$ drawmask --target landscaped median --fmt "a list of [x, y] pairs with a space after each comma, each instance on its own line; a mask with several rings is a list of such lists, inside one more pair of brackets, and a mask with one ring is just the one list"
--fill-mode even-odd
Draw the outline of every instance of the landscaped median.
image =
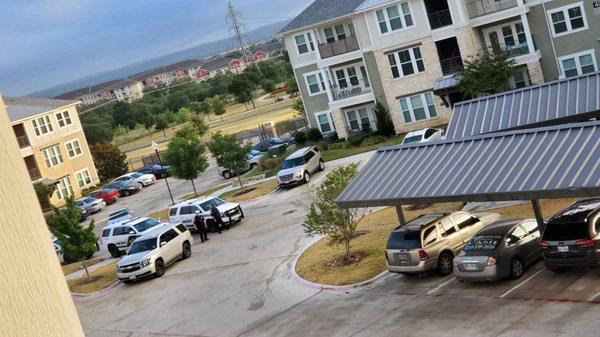
[[79, 278], [67, 281], [70, 291], [77, 294], [91, 294], [103, 290], [117, 282], [118, 280], [116, 273], [116, 265], [117, 261], [114, 261], [106, 265], [95, 269], [89, 272], [89, 278], [85, 273]]

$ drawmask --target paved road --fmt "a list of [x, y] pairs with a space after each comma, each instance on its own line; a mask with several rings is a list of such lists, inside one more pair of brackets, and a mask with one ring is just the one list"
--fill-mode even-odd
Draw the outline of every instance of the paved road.
[[[301, 226], [305, 210], [297, 204], [303, 199], [302, 187], [275, 193], [243, 204], [247, 218], [235, 227], [221, 235], [215, 234], [207, 244], [194, 243], [192, 258], [177, 263], [170, 267], [164, 277], [119, 287], [100, 297], [74, 299], [87, 336], [93, 337], [116, 336], [396, 336], [544, 336], [595, 335], [600, 328], [600, 305], [592, 303], [600, 300], [600, 270], [554, 275], [538, 264], [530, 268], [521, 280], [479, 285], [462, 284], [450, 277], [440, 278], [436, 276], [408, 277], [389, 274], [373, 284], [345, 293], [326, 292], [299, 284], [292, 276], [291, 270], [294, 258], [314, 240], [304, 236]], [[311, 182], [318, 183], [325, 174], [319, 172]], [[368, 158], [364, 155], [341, 162]]]

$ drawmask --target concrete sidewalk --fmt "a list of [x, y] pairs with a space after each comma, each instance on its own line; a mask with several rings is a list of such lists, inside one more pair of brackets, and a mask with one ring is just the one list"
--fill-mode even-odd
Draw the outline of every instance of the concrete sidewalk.
[[[98, 263], [91, 266], [88, 266], [87, 270], [91, 273], [92, 271], [105, 266], [117, 260], [115, 259], [110, 258]], [[77, 279], [85, 275], [85, 269], [81, 269], [73, 273], [66, 275], [65, 278], [67, 281]]]

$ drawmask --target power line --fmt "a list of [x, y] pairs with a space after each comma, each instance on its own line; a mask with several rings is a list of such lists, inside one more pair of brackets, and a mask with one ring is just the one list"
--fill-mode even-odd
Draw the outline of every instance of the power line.
[[226, 21], [230, 26], [230, 33], [232, 33], [237, 41], [240, 51], [242, 55], [242, 60], [247, 63], [257, 66], [254, 57], [247, 44], [245, 34], [246, 26], [240, 21], [243, 19], [243, 15], [238, 11], [234, 8], [231, 2], [229, 2], [227, 8], [228, 6], [228, 14], [226, 17]]

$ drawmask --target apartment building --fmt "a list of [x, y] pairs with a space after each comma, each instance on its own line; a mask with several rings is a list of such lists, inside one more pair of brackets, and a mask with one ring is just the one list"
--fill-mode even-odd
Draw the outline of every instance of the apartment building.
[[127, 79], [120, 79], [85, 88], [83, 88], [62, 94], [55, 99], [64, 100], [78, 100], [82, 103], [88, 105], [96, 103], [102, 100], [116, 100], [130, 103], [143, 97], [143, 85], [138, 81]]
[[50, 200], [53, 205], [60, 206], [64, 205], [66, 198], [71, 196], [80, 197], [82, 190], [99, 183], [99, 179], [77, 112], [78, 101], [73, 101], [20, 97], [8, 97], [4, 96], [4, 103], [24, 161], [32, 182], [42, 182], [48, 184], [56, 184], [56, 191]]
[[495, 50], [507, 50], [518, 68], [509, 84], [514, 88], [596, 70], [600, 27], [593, 1], [582, 2], [561, 0], [545, 1], [505, 0], [404, 0], [400, 1], [380, 0], [316, 0], [281, 31], [292, 62], [310, 124], [325, 133], [336, 131], [342, 139], [352, 133], [376, 129], [374, 105], [378, 101], [388, 108], [398, 133], [448, 123], [453, 103], [463, 100], [456, 87], [466, 59], [475, 54]]

